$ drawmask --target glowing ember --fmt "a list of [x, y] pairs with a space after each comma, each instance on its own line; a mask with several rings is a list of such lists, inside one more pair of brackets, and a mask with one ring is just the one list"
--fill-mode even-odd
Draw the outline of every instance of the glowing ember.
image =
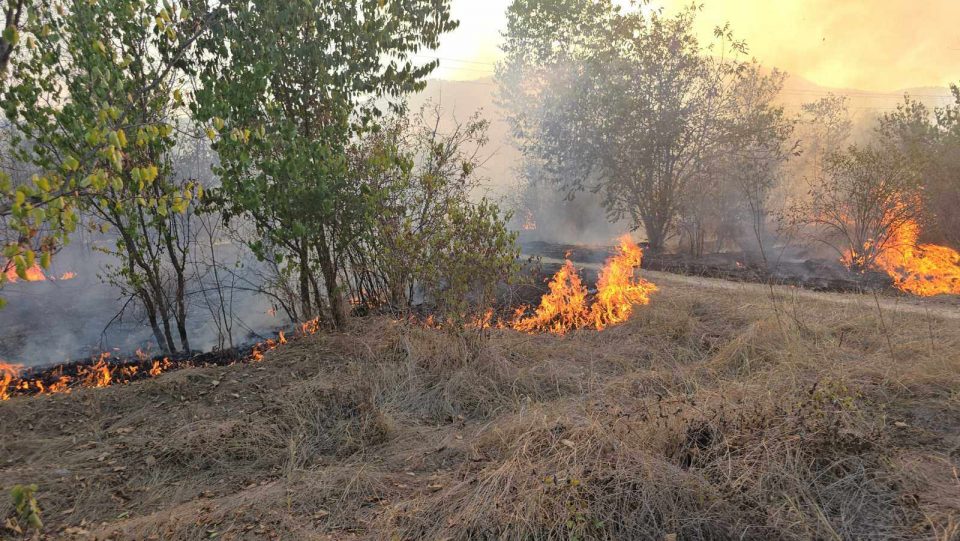
[[640, 266], [642, 259], [642, 250], [630, 239], [629, 235], [624, 235], [620, 240], [616, 256], [608, 259], [600, 273], [597, 293], [591, 306], [588, 302], [588, 292], [571, 261], [567, 260], [562, 268], [554, 276], [549, 285], [549, 292], [543, 296], [534, 314], [528, 317], [523, 317], [526, 308], [519, 308], [512, 325], [514, 329], [525, 332], [543, 331], [562, 334], [570, 330], [592, 327], [598, 330], [627, 320], [631, 314], [634, 306], [650, 303], [649, 295], [657, 289], [654, 283], [634, 277], [634, 269]]
[[[167, 358], [160, 360], [150, 360], [146, 352], [137, 349], [135, 359], [118, 362], [110, 362], [111, 353], [103, 353], [90, 364], [64, 365], [38, 373], [32, 373], [21, 366], [0, 362], [0, 400], [6, 400], [15, 394], [24, 395], [67, 393], [74, 387], [87, 387], [100, 388], [157, 376], [172, 369], [194, 366], [204, 366], [210, 364], [201, 360], [203, 356], [188, 359], [174, 360]], [[225, 361], [217, 361], [212, 364], [226, 365], [247, 362], [258, 362], [263, 360], [264, 353], [288, 342], [289, 338], [281, 330], [276, 339], [269, 339], [254, 345], [247, 356], [240, 358], [229, 358]], [[294, 332], [295, 339], [320, 331], [319, 319], [314, 319], [297, 326]], [[66, 370], [73, 370], [71, 375], [66, 374]]]

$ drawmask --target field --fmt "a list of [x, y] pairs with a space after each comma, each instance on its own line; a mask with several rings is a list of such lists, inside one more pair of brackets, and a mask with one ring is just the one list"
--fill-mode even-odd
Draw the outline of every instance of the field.
[[[345, 332], [312, 335], [269, 352], [262, 363], [175, 371], [140, 383], [0, 402], [0, 484], [36, 483], [47, 537], [88, 539], [574, 539], [957, 539], [960, 535], [960, 330], [953, 306], [902, 305], [870, 296], [799, 293], [789, 289], [727, 283], [721, 288], [687, 277], [644, 273], [660, 286], [650, 305], [638, 308], [627, 323], [600, 331], [576, 331], [560, 336], [488, 330], [459, 334], [373, 318], [355, 321]], [[0, 502], [0, 515], [9, 516], [13, 508], [6, 496]]]

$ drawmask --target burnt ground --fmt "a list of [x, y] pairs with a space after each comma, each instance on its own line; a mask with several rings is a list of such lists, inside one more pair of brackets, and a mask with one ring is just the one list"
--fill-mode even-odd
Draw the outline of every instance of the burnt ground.
[[[0, 483], [4, 493], [16, 483], [35, 483], [45, 526], [40, 537], [54, 539], [534, 539], [538, 538], [819, 539], [955, 539], [960, 533], [960, 331], [954, 319], [910, 311], [860, 295], [790, 295], [790, 290], [724, 282], [716, 288], [682, 276], [648, 273], [661, 290], [625, 324], [602, 331], [578, 331], [562, 337], [495, 330], [456, 333], [366, 317], [340, 333], [322, 332], [267, 352], [263, 363], [186, 368], [151, 379], [103, 389], [75, 389], [71, 394], [15, 398], [0, 404]], [[9, 501], [0, 498], [0, 519], [14, 515]], [[18, 538], [12, 530], [3, 529], [0, 538]]]

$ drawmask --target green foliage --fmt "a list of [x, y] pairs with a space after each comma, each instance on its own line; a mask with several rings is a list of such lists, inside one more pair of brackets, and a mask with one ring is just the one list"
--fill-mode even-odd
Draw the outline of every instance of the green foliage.
[[37, 484], [25, 485], [18, 485], [13, 486], [10, 492], [13, 503], [17, 521], [16, 528], [30, 527], [37, 531], [41, 530], [43, 526], [39, 505], [34, 495], [38, 489]]
[[951, 85], [953, 103], [931, 110], [920, 102], [907, 96], [897, 110], [883, 115], [876, 134], [881, 144], [890, 147], [903, 154], [917, 165], [921, 177], [925, 227], [923, 233], [925, 240], [960, 248], [960, 213], [955, 209], [960, 208], [960, 86]]
[[144, 0], [100, 0], [93, 2], [73, 2], [43, 14], [28, 27], [33, 45], [14, 61], [18, 81], [5, 92], [5, 112], [18, 131], [18, 138], [30, 144], [19, 146], [19, 157], [43, 171], [29, 183], [15, 187], [0, 182], [0, 212], [8, 211], [10, 225], [21, 233], [20, 242], [6, 247], [19, 268], [18, 257], [32, 258], [28, 242], [45, 227], [50, 236], [40, 239], [44, 262], [77, 226], [78, 208], [91, 212], [99, 221], [98, 226], [109, 225], [117, 230], [117, 245], [113, 252], [122, 263], [111, 271], [111, 278], [144, 303], [162, 348], [175, 349], [169, 336], [161, 340], [157, 318], [169, 319], [174, 310], [164, 297], [161, 269], [163, 258], [174, 258], [174, 215], [185, 211], [202, 192], [199, 184], [172, 182], [169, 155], [175, 144], [175, 120], [185, 112], [182, 89], [192, 69], [185, 59], [208, 21], [182, 3], [175, 6]]
[[659, 249], [673, 232], [691, 177], [697, 172], [701, 158], [723, 128], [718, 121], [730, 91], [744, 66], [735, 58], [745, 51], [745, 45], [734, 40], [727, 27], [716, 29], [717, 45], [704, 45], [696, 38], [693, 26], [698, 9], [695, 5], [669, 16], [658, 10], [645, 15], [641, 10], [623, 11], [608, 1], [548, 2], [544, 0], [516, 0], [508, 10], [508, 28], [505, 37], [506, 60], [498, 69], [502, 98], [515, 133], [525, 140], [525, 154], [543, 162], [544, 168], [570, 196], [586, 189], [601, 193], [610, 219], [629, 218], [634, 227], [643, 226], [652, 246]]
[[514, 241], [517, 236], [505, 227], [510, 215], [504, 215], [496, 205], [486, 199], [472, 200], [481, 180], [477, 172], [481, 161], [479, 153], [486, 142], [487, 122], [476, 116], [445, 131], [439, 128], [442, 111], [438, 108], [424, 107], [414, 120], [401, 117], [388, 122], [383, 130], [368, 136], [352, 154], [353, 174], [375, 201], [376, 212], [361, 240], [349, 249], [349, 258], [356, 275], [351, 285], [353, 296], [364, 305], [406, 312], [419, 295], [448, 323], [459, 324], [474, 320], [493, 304], [497, 284], [509, 282], [516, 272], [518, 252]]
[[[401, 96], [424, 87], [423, 78], [437, 66], [435, 61], [418, 67], [410, 56], [423, 48], [435, 47], [441, 34], [454, 28], [447, 0], [408, 0], [388, 2], [366, 0], [289, 2], [280, 0], [257, 0], [239, 5], [208, 39], [212, 60], [204, 70], [196, 113], [209, 123], [208, 133], [220, 158], [219, 174], [223, 185], [217, 192], [230, 214], [251, 217], [262, 239], [250, 244], [260, 258], [276, 253], [298, 275], [302, 317], [312, 317], [326, 303], [325, 317], [336, 324], [342, 323], [345, 310], [340, 279], [343, 269], [342, 251], [361, 234], [370, 218], [371, 200], [361, 185], [351, 182], [346, 155], [354, 137], [371, 129], [373, 121], [381, 114], [376, 100], [383, 100], [395, 108]], [[326, 297], [319, 294], [319, 282], [325, 285]]]

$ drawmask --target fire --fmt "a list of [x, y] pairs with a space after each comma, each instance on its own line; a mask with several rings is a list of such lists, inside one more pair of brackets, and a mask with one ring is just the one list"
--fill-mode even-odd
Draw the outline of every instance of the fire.
[[[26, 282], [47, 281], [47, 276], [39, 265], [35, 264], [25, 270]], [[4, 272], [7, 281], [11, 283], [19, 281], [21, 277], [17, 274], [15, 266], [8, 265]], [[71, 271], [66, 271], [58, 278], [52, 278], [56, 280], [70, 280], [76, 277], [75, 273]]]
[[[25, 270], [25, 281], [46, 281], [46, 276], [38, 264], [35, 264]], [[6, 269], [5, 273], [7, 280], [12, 283], [17, 282], [20, 278], [14, 267], [11, 266]]]
[[9, 396], [8, 390], [13, 382], [23, 370], [23, 366], [10, 364], [0, 361], [0, 400], [6, 400]]
[[[920, 226], [916, 221], [910, 220], [905, 222], [892, 233], [886, 245], [875, 258], [874, 266], [888, 274], [899, 290], [919, 296], [932, 296], [942, 294], [960, 294], [960, 253], [948, 247], [932, 244], [919, 244]], [[851, 250], [842, 257], [843, 263], [849, 267], [856, 261]], [[869, 243], [864, 247], [864, 251], [868, 251], [870, 247]]]
[[158, 376], [163, 373], [178, 368], [214, 364], [223, 365], [262, 361], [265, 352], [283, 345], [294, 339], [317, 333], [320, 329], [319, 319], [314, 319], [296, 326], [292, 339], [281, 330], [275, 339], [268, 339], [253, 345], [247, 355], [243, 356], [214, 359], [213, 363], [203, 360], [204, 356], [182, 359], [164, 358], [160, 360], [150, 359], [148, 353], [138, 349], [130, 360], [112, 361], [110, 352], [101, 353], [94, 361], [87, 364], [68, 364], [37, 372], [26, 369], [22, 366], [0, 362], [0, 400], [7, 400], [13, 395], [26, 395], [68, 393], [74, 387], [85, 387], [100, 388]]
[[570, 330], [593, 327], [598, 330], [626, 321], [630, 316], [635, 305], [649, 304], [650, 294], [658, 290], [654, 283], [635, 277], [634, 269], [642, 263], [642, 251], [627, 234], [620, 238], [616, 255], [608, 259], [600, 273], [596, 294], [591, 305], [588, 292], [575, 268], [569, 258], [549, 283], [549, 292], [542, 297], [539, 305], [533, 315], [524, 318], [525, 307], [518, 308], [512, 327], [517, 330], [525, 332], [544, 331], [562, 335]]
[[960, 253], [948, 247], [932, 244], [918, 244], [919, 226], [914, 222], [910, 222], [899, 229], [895, 234], [895, 241], [890, 248], [883, 250], [876, 259], [877, 266], [888, 274], [894, 281], [895, 286], [902, 291], [921, 296], [930, 296], [942, 294], [960, 294]]
[[527, 208], [524, 215], [524, 221], [521, 227], [524, 230], [530, 231], [538, 229], [537, 228], [536, 220], [532, 211]]
[[640, 267], [642, 260], [642, 250], [630, 238], [628, 234], [620, 238], [618, 254], [607, 261], [599, 276], [597, 297], [592, 309], [594, 323], [598, 330], [610, 325], [620, 323], [627, 320], [631, 314], [634, 305], [645, 305], [650, 303], [650, 294], [658, 290], [652, 282], [634, 277], [634, 269]]

